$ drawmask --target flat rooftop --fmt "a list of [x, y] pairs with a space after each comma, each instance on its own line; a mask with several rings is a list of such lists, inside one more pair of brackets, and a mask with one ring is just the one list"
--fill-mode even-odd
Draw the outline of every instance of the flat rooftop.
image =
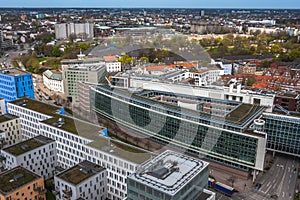
[[28, 98], [23, 98], [13, 101], [11, 101], [8, 103], [20, 106], [34, 111], [48, 115], [50, 115], [50, 116], [58, 112], [61, 108], [62, 107], [60, 107], [35, 100]]
[[51, 139], [41, 135], [35, 137], [30, 139], [2, 149], [2, 150], [15, 156], [18, 156], [25, 153], [33, 150], [40, 147], [52, 142], [54, 142], [55, 141]]
[[191, 181], [201, 172], [207, 168], [209, 164], [208, 163], [191, 157], [168, 150], [167, 150], [153, 159], [148, 162], [144, 164], [134, 173], [128, 176], [133, 180], [146, 185], [162, 192], [168, 194], [172, 196], [178, 192], [186, 185]]
[[86, 57], [80, 60], [81, 59], [65, 59], [61, 60], [61, 63], [64, 64], [69, 64], [80, 63], [78, 64], [88, 63], [101, 62], [102, 59], [101, 58], [91, 57], [93, 58]]
[[91, 123], [85, 121], [64, 116], [60, 115], [52, 115], [55, 117], [42, 121], [42, 122], [49, 125], [68, 132], [82, 137], [92, 141], [86, 145], [112, 155], [126, 159], [134, 163], [142, 163], [146, 161], [151, 158], [152, 154], [149, 153], [139, 148], [119, 141], [111, 138], [104, 137], [102, 131], [107, 128], [101, 126], [95, 125]]
[[[179, 114], [183, 118], [187, 118], [194, 121], [199, 122], [199, 118], [205, 120], [210, 122], [208, 123], [215, 123], [223, 125], [225, 124], [231, 126], [239, 128], [243, 128], [248, 125], [258, 116], [265, 110], [265, 107], [257, 105], [247, 104], [239, 102], [227, 100], [222, 100], [198, 96], [194, 96], [160, 91], [152, 91], [146, 90], [134, 92], [124, 89], [120, 89], [114, 88], [113, 90], [107, 86], [103, 85], [99, 85], [95, 90], [101, 90], [106, 93], [110, 92], [116, 96], [119, 96], [123, 98], [130, 99], [131, 102], [136, 103], [132, 100], [146, 104], [151, 106], [149, 107], [158, 107], [159, 110], [166, 110], [174, 112]], [[157, 95], [170, 96], [172, 95], [179, 99], [180, 98], [185, 99], [185, 102], [192, 100], [200, 101], [203, 105], [208, 103], [208, 108], [211, 112], [211, 113], [203, 111], [195, 110], [183, 107], [169, 103], [163, 102], [151, 97], [150, 93], [155, 93], [157, 97]], [[219, 112], [223, 111], [223, 114], [216, 114], [217, 110]], [[227, 110], [221, 109], [221, 108], [229, 107]]]
[[25, 71], [19, 70], [21, 69], [13, 68], [8, 68], [10, 69], [1, 70], [0, 73], [8, 76], [18, 76], [27, 74], [31, 74]]
[[28, 98], [24, 98], [17, 100], [9, 102], [9, 103], [33, 110], [38, 112], [43, 113], [52, 117], [41, 122], [43, 123], [70, 133], [76, 135], [80, 136], [86, 139], [92, 141], [86, 145], [117, 157], [123, 158], [128, 160], [134, 163], [142, 163], [146, 161], [151, 158], [153, 154], [134, 146], [115, 140], [111, 138], [109, 139], [100, 135], [102, 131], [107, 128], [100, 126], [96, 125], [82, 120], [76, 119], [62, 115], [56, 114], [61, 108], [42, 102], [34, 100]]
[[88, 179], [93, 176], [98, 174], [105, 170], [106, 169], [96, 164], [92, 163], [88, 161], [84, 161], [76, 165], [71, 168], [64, 171], [57, 175], [57, 177], [65, 181], [74, 185], [76, 185]]
[[13, 192], [17, 189], [27, 185], [28, 184], [41, 178], [41, 177], [34, 173], [20, 166], [4, 172], [0, 174], [0, 180], [1, 178], [0, 185], [0, 193], [4, 195], [6, 195]]
[[3, 114], [5, 115], [0, 115], [0, 123], [6, 122], [14, 119], [18, 118], [20, 117], [10, 114]]
[[71, 133], [77, 135], [79, 135], [83, 133], [97, 133], [102, 130], [106, 128], [98, 126], [88, 123], [84, 121], [76, 119], [61, 115], [55, 114], [52, 118], [42, 121], [44, 123], [60, 129]]

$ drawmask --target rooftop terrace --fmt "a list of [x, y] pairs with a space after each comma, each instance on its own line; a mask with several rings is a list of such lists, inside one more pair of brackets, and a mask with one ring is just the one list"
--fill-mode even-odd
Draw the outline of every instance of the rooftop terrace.
[[[92, 124], [88, 122], [60, 115], [54, 115], [54, 117], [43, 121], [43, 123], [82, 137], [92, 141], [87, 145], [91, 147], [102, 151], [112, 155], [126, 159], [135, 163], [142, 163], [146, 161], [151, 158], [151, 154], [141, 149], [119, 141], [111, 138], [107, 138], [101, 135], [104, 134], [100, 132], [107, 128]], [[64, 122], [59, 124], [59, 121]]]
[[[113, 139], [109, 139], [100, 135], [103, 135], [102, 131], [106, 129], [105, 127], [102, 127], [82, 120], [76, 119], [62, 115], [57, 114], [57, 111], [61, 108], [54, 106], [50, 105], [42, 102], [30, 99], [25, 98], [18, 100], [10, 102], [10, 103], [43, 113], [53, 117], [41, 122], [51, 126], [76, 135], [80, 136], [87, 139], [91, 141], [88, 145], [93, 148], [106, 152], [117, 157], [123, 158], [128, 160], [134, 163], [142, 163], [146, 161], [151, 158], [152, 154], [141, 149], [119, 141]], [[18, 152], [22, 150], [19, 149], [17, 150], [13, 150]], [[37, 145], [36, 143], [32, 145]]]
[[106, 169], [96, 164], [92, 163], [88, 161], [84, 161], [67, 170], [57, 175], [57, 177], [65, 181], [74, 185], [76, 185], [105, 170]]
[[52, 105], [42, 102], [38, 101], [28, 98], [22, 98], [17, 100], [9, 102], [11, 104], [17, 105], [31, 110], [45, 114], [50, 116], [58, 112], [61, 108], [61, 107], [56, 106]]
[[5, 195], [15, 191], [15, 190], [32, 182], [40, 178], [39, 176], [32, 172], [22, 167], [17, 167], [10, 170], [4, 172], [0, 174], [0, 193]]
[[0, 123], [6, 122], [14, 119], [19, 118], [17, 116], [9, 114], [3, 114], [5, 115], [0, 115]]
[[15, 156], [17, 156], [33, 150], [40, 147], [52, 142], [54, 142], [55, 141], [51, 139], [40, 135], [30, 139], [16, 144], [3, 149], [3, 151], [7, 152]]
[[[211, 103], [211, 108], [216, 108], [224, 106], [232, 106], [228, 111], [226, 111], [224, 116], [217, 115], [213, 113], [201, 112], [201, 111], [189, 109], [168, 103], [162, 102], [149, 97], [147, 94], [150, 91], [139, 91], [131, 94], [128, 90], [115, 88], [112, 90], [108, 87], [103, 85], [97, 87], [97, 90], [101, 90], [105, 92], [105, 93], [109, 92], [116, 96], [120, 96], [121, 98], [125, 98], [129, 100], [134, 103], [133, 99], [134, 100], [141, 103], [150, 105], [152, 109], [152, 107], [156, 107], [161, 110], [167, 110], [181, 115], [182, 117], [185, 116], [189, 119], [195, 120], [197, 123], [199, 119], [203, 119], [211, 123], [211, 122], [218, 123], [222, 125], [226, 124], [234, 127], [243, 128], [248, 125], [253, 119], [263, 112], [265, 108], [258, 105], [246, 104], [234, 101], [225, 100], [221, 100], [197, 96], [193, 96], [181, 94], [172, 94], [181, 98], [185, 98], [189, 100], [197, 98], [201, 101]], [[162, 95], [169, 95], [169, 92], [155, 91], [150, 92], [156, 92]], [[161, 106], [158, 107], [158, 105], [163, 105]]]

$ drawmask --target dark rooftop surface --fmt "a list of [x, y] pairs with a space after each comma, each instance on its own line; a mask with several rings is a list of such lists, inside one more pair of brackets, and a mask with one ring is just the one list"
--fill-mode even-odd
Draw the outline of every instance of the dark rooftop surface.
[[105, 170], [106, 169], [96, 164], [92, 163], [88, 161], [83, 161], [77, 165], [57, 175], [57, 177], [74, 185], [76, 185], [101, 172]]
[[[139, 148], [126, 144], [114, 139], [110, 138], [109, 139], [103, 136], [100, 136], [100, 132], [106, 128], [96, 125], [92, 124], [88, 122], [60, 115], [53, 115], [55, 116], [42, 122], [49, 125], [71, 133], [82, 137], [92, 141], [87, 145], [94, 148], [108, 153], [109, 154], [126, 159], [135, 163], [142, 163], [151, 158], [151, 154]], [[60, 118], [63, 119], [63, 123], [60, 126], [58, 122]]]
[[37, 148], [49, 143], [53, 142], [54, 140], [51, 139], [43, 136], [41, 135], [35, 137], [30, 139], [16, 144], [3, 149], [3, 151], [7, 152], [13, 155], [17, 156], [30, 151]]
[[5, 115], [0, 115], [0, 123], [6, 122], [14, 119], [19, 118], [17, 116], [9, 114], [3, 114]]
[[9, 103], [17, 105], [25, 108], [39, 112], [47, 115], [51, 115], [57, 112], [62, 107], [58, 107], [53, 105], [47, 104], [43, 102], [38, 101], [28, 98], [22, 98], [17, 100], [9, 102]]
[[40, 178], [39, 176], [32, 172], [22, 167], [17, 167], [10, 170], [4, 172], [0, 174], [0, 180], [1, 178], [0, 185], [0, 192], [4, 195], [14, 191], [15, 190], [32, 182]]
[[[54, 117], [43, 121], [43, 123], [53, 126], [68, 132], [72, 133], [76, 135], [79, 135], [79, 133], [94, 133], [98, 132], [104, 128], [88, 123], [83, 122], [85, 121], [78, 120], [68, 117], [55, 114], [57, 115], [53, 115]], [[63, 123], [59, 124], [59, 119], [63, 120]]]
[[[50, 105], [42, 102], [30, 99], [25, 98], [18, 100], [10, 102], [10, 103], [43, 113], [53, 117], [41, 122], [51, 126], [73, 134], [78, 135], [91, 141], [87, 145], [98, 150], [106, 152], [110, 155], [126, 159], [134, 163], [142, 163], [146, 161], [151, 158], [152, 154], [146, 151], [139, 148], [119, 141], [111, 138], [109, 139], [103, 136], [100, 136], [101, 132], [106, 128], [82, 120], [76, 119], [62, 115], [56, 114], [60, 108], [55, 106]], [[20, 148], [16, 148], [11, 151], [20, 154], [25, 151]], [[32, 144], [33, 148], [39, 147], [34, 141]], [[59, 123], [60, 119], [63, 123]], [[26, 100], [26, 102], [23, 101]]]

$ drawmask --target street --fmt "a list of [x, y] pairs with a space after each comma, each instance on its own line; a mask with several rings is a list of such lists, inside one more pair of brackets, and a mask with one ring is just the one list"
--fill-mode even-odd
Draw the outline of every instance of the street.
[[263, 200], [273, 199], [284, 200], [293, 199], [294, 193], [298, 172], [298, 167], [299, 163], [295, 159], [281, 156], [277, 156], [274, 163], [270, 169], [270, 170], [257, 179], [255, 183], [260, 183], [261, 187], [258, 190], [253, 187], [249, 192], [243, 194], [239, 194], [233, 197], [233, 199], [256, 200], [258, 199]]

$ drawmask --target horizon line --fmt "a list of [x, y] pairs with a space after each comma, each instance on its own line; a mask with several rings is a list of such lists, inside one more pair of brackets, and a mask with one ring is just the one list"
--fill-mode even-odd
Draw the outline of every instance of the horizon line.
[[238, 9], [236, 10], [241, 9], [247, 10], [248, 9], [269, 10], [300, 10], [300, 6], [299, 8], [293, 8], [289, 7], [285, 8], [274, 8], [254, 7], [243, 8], [239, 7], [144, 7], [140, 6], [134, 7], [119, 7], [115, 6], [107, 7], [97, 7], [87, 6], [89, 7], [81, 6], [70, 7], [64, 6], [59, 7], [47, 6], [9, 6], [5, 7], [0, 7], [0, 9], [17, 8], [21, 9], [22, 8], [62, 8], [66, 9], [67, 8], [71, 9], [78, 8], [86, 8], [91, 9], [95, 8], [100, 9], [112, 9], [110, 8], [119, 9], [162, 9]]

